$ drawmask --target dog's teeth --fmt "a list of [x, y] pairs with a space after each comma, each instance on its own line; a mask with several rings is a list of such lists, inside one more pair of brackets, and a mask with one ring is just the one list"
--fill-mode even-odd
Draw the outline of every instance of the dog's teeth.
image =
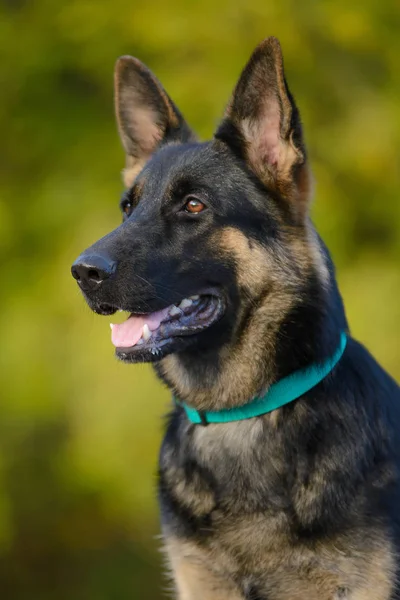
[[186, 298], [187, 299], [182, 300], [179, 306], [180, 309], [184, 309], [190, 307], [193, 303], [194, 302], [190, 299]]
[[194, 301], [198, 300], [200, 296], [198, 295], [193, 295], [188, 298], [193, 301]]
[[145, 341], [148, 341], [151, 337], [151, 332], [146, 322], [143, 327], [142, 336]]
[[118, 309], [118, 312], [124, 312], [123, 309]]
[[115, 324], [111, 323], [110, 324], [111, 331], [113, 329], [114, 325]]
[[181, 311], [177, 306], [173, 305], [169, 310], [169, 315], [172, 316], [180, 315], [181, 313]]

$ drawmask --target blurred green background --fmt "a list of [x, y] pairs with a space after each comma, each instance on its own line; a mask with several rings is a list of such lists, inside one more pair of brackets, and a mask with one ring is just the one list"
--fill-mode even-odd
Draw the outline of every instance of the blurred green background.
[[167, 583], [162, 577], [155, 492], [157, 454], [163, 427], [162, 415], [168, 410], [168, 396], [148, 368], [125, 366], [114, 361], [108, 319], [94, 316], [86, 306], [68, 269], [79, 252], [119, 223], [118, 201], [122, 190], [120, 175], [124, 157], [114, 125], [112, 79], [114, 60], [124, 53], [138, 56], [153, 69], [191, 123], [204, 138], [211, 135], [241, 69], [255, 45], [267, 35], [278, 35], [283, 45], [289, 82], [300, 107], [317, 184], [313, 218], [333, 253], [352, 329], [394, 376], [400, 377], [400, 200], [399, 162], [400, 150], [400, 10], [397, 0], [330, 1], [264, 0], [152, 0], [112, 0], [0, 0], [0, 122], [1, 138], [0, 185], [1, 330], [0, 375], [0, 596], [6, 600], [147, 600], [161, 598]]

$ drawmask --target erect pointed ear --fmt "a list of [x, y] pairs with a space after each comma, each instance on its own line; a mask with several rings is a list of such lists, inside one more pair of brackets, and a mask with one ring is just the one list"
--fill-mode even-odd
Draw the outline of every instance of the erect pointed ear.
[[299, 114], [285, 80], [281, 47], [277, 38], [271, 37], [262, 42], [255, 50], [240, 77], [226, 111], [224, 118], [217, 131], [215, 137], [226, 143], [245, 160], [250, 168], [266, 186], [276, 189], [291, 206], [296, 216], [305, 215], [311, 192], [311, 175], [308, 168]]
[[182, 143], [196, 140], [195, 136], [187, 125], [182, 116], [159, 82], [146, 66], [137, 59], [130, 56], [124, 56], [118, 59], [115, 69], [115, 105], [118, 128], [121, 140], [126, 153], [126, 167], [123, 173], [123, 177], [126, 187], [130, 187], [138, 173], [153, 153], [164, 143], [176, 141]]

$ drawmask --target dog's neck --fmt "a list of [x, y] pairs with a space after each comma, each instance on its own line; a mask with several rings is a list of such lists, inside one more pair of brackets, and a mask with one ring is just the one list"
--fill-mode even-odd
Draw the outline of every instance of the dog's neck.
[[[319, 307], [302, 305], [288, 309], [287, 318], [273, 326], [267, 321], [271, 308], [267, 302], [257, 311], [239, 342], [235, 345], [222, 348], [217, 356], [212, 352], [189, 356], [172, 355], [166, 358], [158, 365], [157, 372], [177, 397], [198, 410], [209, 411], [242, 406], [254, 397], [266, 392], [272, 384], [293, 372], [325, 359], [333, 354], [339, 343], [341, 331], [347, 328], [344, 313], [341, 320], [337, 318], [335, 311], [329, 309], [329, 303]], [[340, 297], [333, 293], [331, 301], [340, 302]]]
[[[307, 296], [300, 302], [293, 304], [293, 296], [282, 294], [273, 298], [268, 294], [251, 316], [245, 329], [237, 341], [216, 350], [186, 353], [182, 355], [169, 355], [156, 366], [157, 373], [167, 384], [175, 396], [200, 411], [214, 411], [243, 405], [253, 398], [266, 392], [272, 384], [295, 371], [324, 360], [332, 355], [339, 344], [341, 332], [347, 328], [342, 301], [331, 269], [329, 285], [323, 287], [316, 281], [314, 286], [308, 282]], [[281, 319], [277, 319], [277, 314], [281, 314]]]

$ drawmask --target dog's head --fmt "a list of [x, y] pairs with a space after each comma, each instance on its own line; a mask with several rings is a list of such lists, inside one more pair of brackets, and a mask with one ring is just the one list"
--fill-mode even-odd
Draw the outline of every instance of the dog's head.
[[[131, 57], [121, 57], [116, 65], [115, 82], [116, 113], [120, 135], [126, 154], [124, 181], [127, 189], [121, 201], [122, 224], [81, 254], [71, 269], [90, 307], [99, 314], [111, 314], [120, 309], [130, 314], [125, 323], [113, 327], [112, 336], [118, 358], [127, 362], [156, 361], [158, 371], [184, 399], [196, 388], [200, 404], [219, 380], [220, 396], [229, 383], [233, 404], [243, 402], [242, 396], [259, 392], [261, 369], [269, 382], [277, 375], [277, 336], [281, 335], [284, 345], [297, 312], [319, 302], [330, 277], [324, 252], [309, 222], [308, 211], [311, 192], [311, 182], [298, 111], [285, 81], [280, 44], [275, 38], [269, 38], [257, 47], [241, 75], [213, 140], [205, 143], [199, 142], [159, 82], [143, 64]], [[291, 365], [287, 364], [281, 369], [290, 371]]]

